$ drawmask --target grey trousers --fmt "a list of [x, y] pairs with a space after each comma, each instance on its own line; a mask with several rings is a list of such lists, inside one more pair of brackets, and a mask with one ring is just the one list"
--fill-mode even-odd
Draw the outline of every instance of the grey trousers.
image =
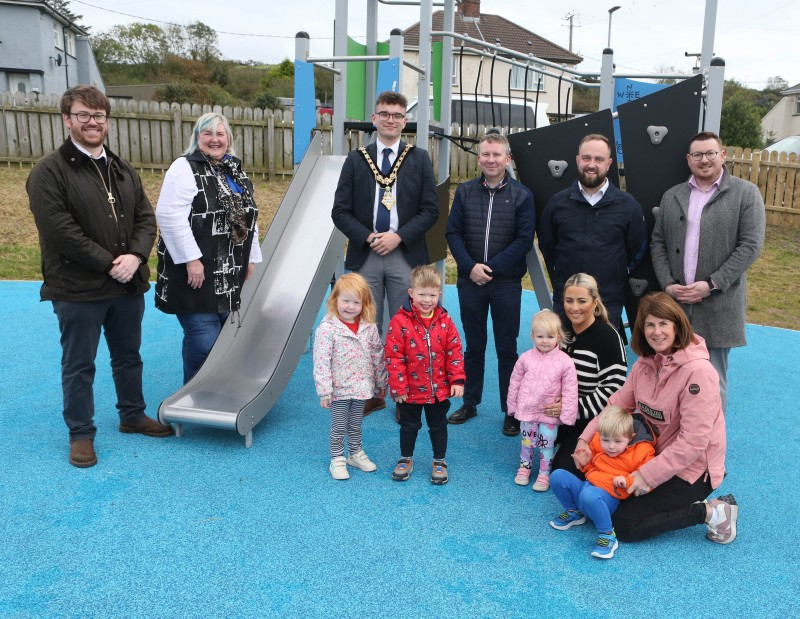
[[709, 355], [709, 361], [717, 371], [719, 376], [719, 382], [723, 413], [726, 414], [727, 408], [727, 400], [728, 382], [727, 378], [728, 360], [728, 356], [731, 348], [716, 348], [708, 347]]
[[[362, 266], [357, 272], [365, 278], [371, 288], [376, 305], [376, 323], [381, 334], [385, 334], [385, 328], [388, 322], [406, 301], [410, 284], [410, 275], [412, 268], [406, 260], [399, 247], [386, 256], [381, 256], [374, 252], [371, 252]], [[388, 304], [388, 315], [384, 316], [384, 297]]]

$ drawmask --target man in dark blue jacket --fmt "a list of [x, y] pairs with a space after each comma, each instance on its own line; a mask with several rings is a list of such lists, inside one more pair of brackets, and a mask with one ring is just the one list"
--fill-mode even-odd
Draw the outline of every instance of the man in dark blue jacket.
[[458, 270], [457, 284], [462, 325], [466, 342], [465, 362], [466, 382], [462, 407], [449, 416], [449, 423], [460, 424], [477, 415], [477, 406], [482, 400], [488, 315], [491, 311], [498, 365], [500, 404], [504, 419], [503, 432], [511, 437], [519, 433], [519, 421], [507, 415], [507, 396], [511, 373], [517, 358], [516, 340], [519, 334], [521, 302], [521, 280], [526, 271], [526, 256], [532, 247], [535, 228], [535, 211], [531, 190], [508, 176], [506, 169], [511, 160], [509, 144], [505, 137], [497, 133], [490, 133], [483, 137], [479, 146], [478, 164], [482, 172], [482, 176], [458, 186], [448, 220], [446, 237]]
[[637, 265], [646, 250], [646, 229], [642, 207], [631, 195], [616, 188], [606, 177], [612, 161], [610, 143], [604, 135], [590, 133], [581, 140], [577, 157], [578, 180], [552, 197], [542, 214], [538, 229], [539, 246], [549, 271], [552, 285], [554, 310], [563, 316], [563, 290], [566, 280], [574, 274], [582, 272], [592, 275], [598, 282], [600, 294], [608, 311], [610, 323], [617, 329], [621, 329], [621, 317], [629, 271]]

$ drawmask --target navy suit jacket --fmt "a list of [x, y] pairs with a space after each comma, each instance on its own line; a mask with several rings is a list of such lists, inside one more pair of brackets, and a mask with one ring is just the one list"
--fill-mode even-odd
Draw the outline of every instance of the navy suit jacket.
[[[426, 232], [437, 222], [439, 211], [438, 199], [431, 161], [427, 151], [415, 147], [405, 158], [398, 172], [395, 195], [398, 218], [398, 234], [402, 241], [396, 251], [400, 250], [411, 267], [430, 263], [425, 238]], [[361, 153], [355, 150], [350, 152], [344, 162], [336, 192], [331, 216], [335, 225], [349, 240], [345, 263], [347, 269], [357, 271], [364, 263], [370, 251], [367, 239], [374, 231], [374, 208], [376, 185], [374, 174]], [[366, 148], [373, 161], [377, 161], [377, 145], [373, 143]], [[406, 144], [401, 141], [398, 152], [402, 152]]]

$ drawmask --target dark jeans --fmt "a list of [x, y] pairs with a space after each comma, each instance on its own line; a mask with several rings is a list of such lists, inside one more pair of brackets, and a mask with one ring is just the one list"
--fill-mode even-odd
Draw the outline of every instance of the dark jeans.
[[457, 284], [461, 318], [466, 344], [464, 356], [466, 379], [463, 401], [465, 405], [477, 406], [482, 401], [485, 361], [488, 333], [487, 322], [491, 310], [492, 323], [498, 367], [500, 406], [503, 413], [507, 412], [507, 397], [511, 374], [518, 357], [516, 344], [520, 326], [521, 296], [521, 282], [492, 282], [479, 286], [467, 278], [459, 277]]
[[433, 451], [433, 459], [444, 459], [446, 455], [448, 435], [448, 424], [446, 415], [450, 407], [450, 400], [446, 400], [433, 404], [418, 404], [398, 403], [396, 407], [400, 415], [400, 438], [401, 456], [405, 458], [412, 458], [418, 433], [422, 426], [421, 417], [424, 408]]
[[70, 441], [94, 438], [97, 430], [93, 422], [94, 412], [93, 385], [96, 370], [95, 361], [102, 329], [109, 349], [111, 366], [117, 397], [117, 408], [122, 422], [135, 421], [143, 415], [146, 407], [142, 390], [142, 375], [143, 365], [139, 351], [141, 343], [141, 326], [144, 310], [144, 294], [124, 295], [110, 300], [73, 302], [67, 301], [53, 301], [54, 312], [58, 317], [62, 350], [62, 364], [63, 416], [69, 431]]
[[184, 335], [182, 349], [184, 380], [185, 385], [196, 373], [207, 357], [217, 338], [227, 318], [228, 313], [194, 313], [190, 314], [176, 314], [183, 329]]
[[696, 503], [707, 498], [713, 490], [709, 481], [705, 474], [692, 485], [676, 476], [668, 480], [647, 494], [640, 496], [633, 496], [623, 501], [613, 515], [612, 520], [617, 537], [622, 541], [638, 541], [650, 538], [666, 532], [680, 529], [704, 523], [706, 516], [706, 505]]

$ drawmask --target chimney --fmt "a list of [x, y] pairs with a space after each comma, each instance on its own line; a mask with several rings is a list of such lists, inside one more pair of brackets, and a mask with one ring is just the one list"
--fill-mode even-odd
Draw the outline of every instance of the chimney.
[[480, 0], [462, 0], [458, 8], [459, 12], [466, 18], [471, 18], [478, 21], [480, 17]]

